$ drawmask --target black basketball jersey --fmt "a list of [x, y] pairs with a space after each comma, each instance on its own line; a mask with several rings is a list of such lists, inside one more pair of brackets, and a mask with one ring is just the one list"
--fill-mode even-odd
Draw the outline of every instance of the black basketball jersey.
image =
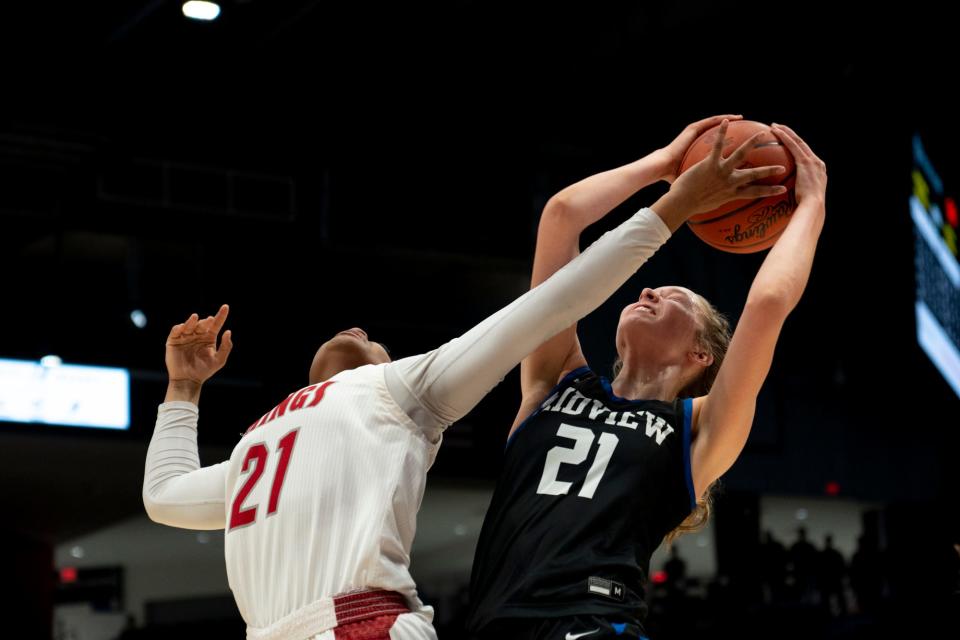
[[472, 570], [469, 630], [476, 634], [492, 621], [505, 618], [556, 617], [583, 614], [626, 614], [641, 621], [647, 616], [643, 593], [651, 556], [666, 534], [682, 522], [696, 506], [690, 464], [690, 424], [693, 400], [628, 400], [614, 395], [608, 380], [583, 366], [564, 377], [535, 412], [520, 425], [507, 444], [504, 467], [483, 524]]

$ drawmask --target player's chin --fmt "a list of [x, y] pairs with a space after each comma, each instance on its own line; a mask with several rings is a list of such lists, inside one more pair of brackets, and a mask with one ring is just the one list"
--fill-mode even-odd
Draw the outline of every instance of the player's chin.
[[650, 324], [656, 318], [643, 312], [631, 311], [626, 314], [622, 317], [617, 330], [627, 336], [633, 333], [648, 332]]
[[376, 343], [369, 340], [365, 333], [361, 335], [357, 330], [347, 330], [336, 333], [329, 341], [346, 344], [356, 344], [364, 346], [369, 346]]

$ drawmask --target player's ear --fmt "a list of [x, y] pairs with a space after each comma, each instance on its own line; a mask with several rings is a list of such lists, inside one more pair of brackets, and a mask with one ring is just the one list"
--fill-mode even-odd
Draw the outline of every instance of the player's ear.
[[697, 348], [689, 353], [690, 359], [700, 366], [705, 368], [711, 366], [714, 361], [714, 356], [709, 352], [702, 348], [699, 344]]

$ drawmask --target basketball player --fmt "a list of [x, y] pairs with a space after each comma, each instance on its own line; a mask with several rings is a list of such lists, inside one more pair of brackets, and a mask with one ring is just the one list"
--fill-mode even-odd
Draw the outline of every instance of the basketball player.
[[[623, 308], [615, 336], [620, 365], [612, 382], [588, 368], [573, 326], [554, 337], [521, 362], [522, 402], [507, 443], [504, 467], [484, 522], [473, 565], [469, 630], [477, 638], [596, 640], [613, 637], [644, 638], [645, 592], [651, 554], [666, 536], [695, 528], [704, 518], [710, 486], [736, 461], [749, 435], [758, 392], [768, 372], [780, 329], [805, 288], [825, 213], [826, 166], [791, 129], [775, 126], [773, 130], [797, 161], [796, 197], [799, 203], [790, 222], [756, 274], [732, 341], [726, 321], [700, 296], [678, 285], [643, 289], [637, 301]], [[672, 180], [685, 148], [668, 158], [665, 173], [658, 152], [627, 166], [591, 177], [560, 192], [546, 206], [539, 228], [532, 282], [534, 288], [576, 256], [579, 233], [641, 187], [661, 177]], [[735, 174], [741, 156], [739, 150], [720, 164]], [[671, 210], [672, 192], [651, 207], [658, 213]]]
[[224, 529], [228, 579], [252, 640], [362, 638], [433, 639], [432, 610], [421, 603], [407, 567], [427, 470], [433, 462], [444, 429], [464, 415], [528, 353], [599, 305], [649, 257], [687, 217], [750, 193], [766, 196], [774, 188], [749, 184], [770, 174], [771, 168], [741, 172], [733, 179], [717, 162], [703, 161], [674, 183], [665, 216], [646, 208], [596, 242], [589, 250], [543, 283], [458, 338], [429, 353], [394, 361], [359, 328], [338, 333], [318, 350], [310, 370], [310, 385], [293, 393], [251, 425], [225, 463], [201, 468], [196, 445], [199, 394], [203, 383], [224, 365], [232, 347], [232, 335], [226, 330], [218, 350], [217, 337], [227, 319], [227, 306], [201, 321], [196, 314], [171, 329], [166, 346], [166, 364], [170, 381], [147, 456], [143, 496], [148, 515], [159, 523], [194, 529]]

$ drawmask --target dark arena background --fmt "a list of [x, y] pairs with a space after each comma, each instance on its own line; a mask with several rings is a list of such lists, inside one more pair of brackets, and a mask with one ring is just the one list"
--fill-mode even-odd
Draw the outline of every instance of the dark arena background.
[[[144, 458], [165, 385], [164, 340], [171, 325], [229, 302], [235, 349], [226, 367], [205, 386], [199, 440], [204, 465], [224, 460], [245, 428], [305, 380], [315, 348], [338, 330], [360, 325], [399, 357], [427, 351], [454, 337], [527, 290], [539, 213], [552, 193], [585, 176], [629, 162], [671, 141], [687, 123], [720, 112], [791, 125], [829, 166], [827, 216], [806, 294], [785, 325], [745, 452], [724, 478], [712, 523], [652, 558], [649, 629], [652, 640], [707, 638], [910, 638], [954, 635], [960, 604], [960, 521], [958, 510], [960, 283], [957, 266], [958, 128], [956, 23], [930, 1], [846, 8], [844, 3], [490, 3], [461, 0], [435, 4], [223, 0], [214, 22], [191, 21], [174, 0], [106, 0], [94, 3], [4, 3], [0, 15], [3, 74], [0, 108], [0, 256], [3, 312], [0, 316], [0, 536], [8, 557], [0, 582], [5, 638], [81, 640], [243, 638], [244, 628], [225, 578], [222, 533], [170, 529], [147, 520], [141, 500]], [[520, 395], [516, 370], [448, 433], [429, 477], [410, 566], [424, 600], [434, 606], [440, 640], [461, 639], [472, 555]], [[735, 321], [764, 254], [734, 255], [712, 250], [684, 228], [609, 301], [580, 325], [585, 355], [598, 370], [609, 369], [617, 312], [645, 286], [683, 284], [703, 294]], [[43, 397], [29, 381], [56, 368], [61, 365], [120, 368], [120, 400], [130, 406], [112, 430], [43, 423], [38, 403], [90, 397], [80, 382]], [[584, 234], [584, 245], [666, 191], [663, 183], [644, 190]]]

